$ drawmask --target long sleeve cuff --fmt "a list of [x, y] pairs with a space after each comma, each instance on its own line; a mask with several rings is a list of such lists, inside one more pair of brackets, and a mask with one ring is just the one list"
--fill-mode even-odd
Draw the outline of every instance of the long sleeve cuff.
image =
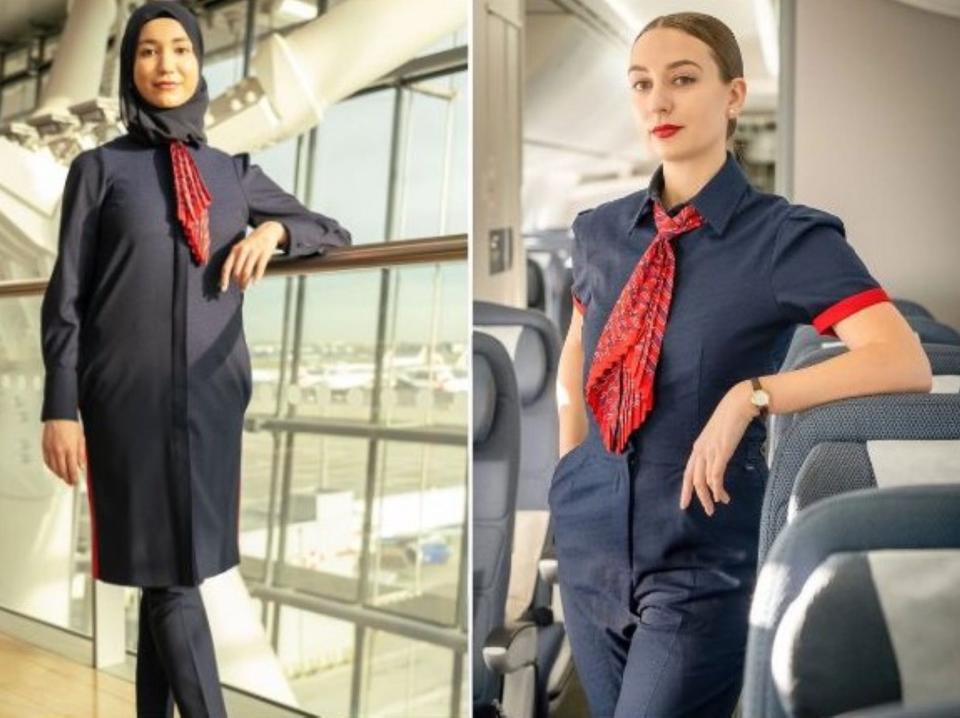
[[284, 256], [296, 257], [323, 253], [328, 246], [349, 246], [352, 241], [350, 233], [334, 220], [327, 218], [321, 220], [314, 220], [285, 217], [277, 220], [287, 229], [288, 241], [282, 250]]
[[41, 422], [53, 419], [79, 420], [78, 415], [78, 404], [77, 373], [75, 369], [59, 369], [46, 372], [45, 387], [41, 417]]

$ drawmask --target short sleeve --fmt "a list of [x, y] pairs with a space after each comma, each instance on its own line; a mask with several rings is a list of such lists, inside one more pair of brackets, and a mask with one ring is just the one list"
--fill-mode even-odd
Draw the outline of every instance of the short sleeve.
[[282, 223], [288, 232], [288, 243], [283, 249], [284, 256], [304, 256], [323, 252], [326, 247], [351, 245], [351, 234], [334, 219], [310, 210], [291, 194], [284, 190], [266, 175], [258, 165], [250, 164], [249, 152], [233, 156], [239, 180], [247, 200], [249, 210], [248, 223], [255, 227], [266, 221], [273, 220]]
[[770, 277], [776, 301], [786, 318], [795, 322], [812, 324], [821, 335], [837, 336], [832, 326], [870, 305], [889, 300], [889, 296], [871, 274], [846, 239], [844, 225], [839, 218], [829, 213], [802, 205], [792, 205], [777, 235], [772, 253]]
[[88, 150], [76, 156], [69, 166], [62, 197], [58, 241], [58, 254], [41, 303], [41, 341], [45, 375], [44, 393], [40, 421], [55, 419], [78, 420], [78, 361], [80, 334], [85, 307], [93, 282], [95, 252], [99, 230], [99, 218], [105, 181], [102, 160], [95, 150]]
[[591, 294], [588, 282], [588, 271], [586, 255], [586, 226], [591, 210], [584, 210], [577, 215], [572, 226], [573, 241], [571, 253], [572, 265], [572, 282], [571, 291], [573, 303], [576, 309], [583, 315], [591, 300]]

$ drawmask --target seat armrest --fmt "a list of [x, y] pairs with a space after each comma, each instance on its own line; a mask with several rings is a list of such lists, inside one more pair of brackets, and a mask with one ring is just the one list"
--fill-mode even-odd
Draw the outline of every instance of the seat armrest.
[[519, 621], [511, 624], [496, 627], [489, 634], [482, 649], [482, 656], [489, 669], [500, 675], [507, 675], [527, 666], [535, 664], [537, 659], [537, 627], [533, 622]]
[[540, 559], [538, 566], [539, 574], [543, 581], [552, 587], [557, 584], [557, 559], [554, 557]]

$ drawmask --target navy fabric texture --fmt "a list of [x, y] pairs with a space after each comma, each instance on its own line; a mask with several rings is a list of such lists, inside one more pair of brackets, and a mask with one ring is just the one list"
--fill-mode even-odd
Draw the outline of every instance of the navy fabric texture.
[[[595, 718], [637, 716], [730, 716], [738, 699], [745, 655], [749, 605], [755, 582], [759, 522], [768, 471], [762, 451], [767, 429], [759, 418], [752, 421], [726, 467], [725, 485], [732, 498], [709, 518], [696, 498], [685, 512], [678, 507], [683, 473], [693, 444], [726, 392], [737, 382], [777, 371], [794, 328], [847, 297], [879, 285], [844, 239], [842, 223], [835, 216], [753, 189], [730, 151], [723, 166], [690, 201], [706, 219], [702, 226], [675, 239], [676, 272], [673, 296], [654, 387], [654, 408], [620, 456], [604, 449], [595, 418], [589, 410], [587, 438], [558, 461], [549, 490], [564, 614], [575, 663]], [[662, 165], [654, 174], [648, 188], [581, 213], [574, 222], [573, 294], [584, 307], [582, 336], [584, 382], [602, 329], [628, 278], [655, 235], [652, 201], [662, 195]], [[685, 205], [669, 208], [672, 215]]]
[[204, 144], [188, 148], [214, 197], [210, 210], [211, 262], [201, 267], [192, 263], [176, 217], [169, 154], [165, 146], [147, 146], [126, 135], [77, 156], [70, 166], [63, 196], [58, 255], [42, 304], [42, 346], [47, 377], [41, 419], [82, 419], [88, 455], [88, 480], [94, 526], [94, 574], [111, 583], [145, 586], [193, 585], [238, 563], [238, 515], [242, 421], [252, 390], [251, 362], [243, 327], [243, 293], [232, 279], [226, 293], [219, 290], [220, 271], [232, 245], [244, 237], [247, 227], [271, 219], [282, 222], [290, 233], [286, 254], [296, 257], [322, 251], [325, 246], [349, 244], [351, 235], [334, 220], [311, 211], [272, 182], [246, 155], [231, 156]]
[[145, 588], [141, 591], [136, 672], [136, 701], [138, 718], [173, 718], [174, 702], [178, 707], [181, 718], [227, 718], [210, 628], [199, 587], [174, 587]]

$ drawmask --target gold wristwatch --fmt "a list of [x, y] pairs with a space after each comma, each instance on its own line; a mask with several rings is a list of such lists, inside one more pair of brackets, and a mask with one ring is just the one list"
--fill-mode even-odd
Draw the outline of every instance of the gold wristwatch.
[[750, 403], [759, 408], [759, 417], [764, 420], [768, 415], [768, 409], [770, 401], [770, 395], [761, 385], [758, 378], [755, 377], [750, 379], [753, 389], [750, 398]]

